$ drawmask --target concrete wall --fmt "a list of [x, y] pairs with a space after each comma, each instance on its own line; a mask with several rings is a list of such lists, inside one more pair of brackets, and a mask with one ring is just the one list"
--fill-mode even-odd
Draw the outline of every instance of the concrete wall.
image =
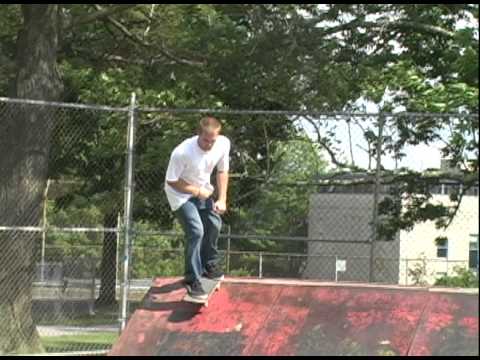
[[[372, 234], [371, 224], [373, 217], [373, 194], [356, 194], [327, 193], [312, 195], [310, 199], [309, 224], [309, 238], [322, 241], [309, 242], [309, 258], [303, 274], [305, 278], [328, 280], [335, 280], [335, 257], [346, 260], [347, 271], [339, 274], [338, 280], [345, 281], [369, 281], [370, 267], [370, 257], [371, 245], [359, 243], [363, 241], [370, 241]], [[388, 242], [376, 242], [373, 253], [375, 258], [373, 272], [374, 281], [393, 283], [398, 282], [399, 256], [399, 243], [398, 239]], [[340, 241], [349, 243], [338, 243]]]

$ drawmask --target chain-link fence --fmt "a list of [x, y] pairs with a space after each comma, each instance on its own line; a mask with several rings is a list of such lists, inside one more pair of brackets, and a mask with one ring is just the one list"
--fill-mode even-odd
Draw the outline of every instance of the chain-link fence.
[[[118, 292], [120, 269], [119, 254], [125, 243], [121, 238], [119, 218], [123, 213], [124, 183], [127, 124], [125, 120], [128, 110], [102, 107], [34, 102], [2, 99], [0, 103], [0, 185], [0, 242], [2, 246], [0, 278], [1, 296], [0, 353], [8, 353], [13, 349], [35, 349], [52, 353], [70, 351], [99, 351], [110, 348], [111, 342], [118, 334]], [[94, 341], [94, 334], [100, 334], [109, 341]]]
[[[421, 126], [431, 126], [430, 138], [446, 139], [467, 120], [477, 123], [464, 137], [469, 141], [478, 139], [478, 117], [440, 114], [375, 114], [256, 111], [150, 109], [137, 107], [133, 98], [130, 107], [118, 108], [19, 100], [0, 98], [0, 241], [2, 248], [0, 255], [0, 353], [9, 353], [14, 349], [36, 349], [53, 353], [62, 352], [101, 353], [110, 348], [130, 315], [140, 303], [155, 276], [183, 276], [184, 260], [184, 240], [181, 228], [167, 201], [164, 191], [164, 178], [171, 152], [181, 141], [195, 135], [199, 119], [207, 114], [217, 116], [223, 123], [223, 132], [231, 141], [228, 211], [224, 216], [219, 243], [224, 271], [231, 276], [291, 278], [325, 281], [368, 282], [408, 285], [432, 285], [440, 278], [458, 275], [459, 268], [478, 270], [478, 177], [465, 180], [464, 172], [449, 168], [444, 169], [448, 177], [435, 176], [430, 172], [412, 172], [426, 166], [431, 154], [421, 154], [426, 148], [406, 142], [401, 129], [414, 130]], [[420, 209], [429, 209], [429, 203], [448, 204], [456, 214], [447, 229], [438, 229]], [[409, 226], [407, 214], [428, 220]], [[459, 206], [452, 202], [452, 195], [463, 198]], [[448, 215], [433, 206], [434, 215]]]

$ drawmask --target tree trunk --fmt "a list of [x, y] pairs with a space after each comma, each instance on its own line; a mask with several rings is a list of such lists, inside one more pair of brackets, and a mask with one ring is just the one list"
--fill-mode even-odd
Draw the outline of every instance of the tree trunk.
[[[105, 232], [104, 235], [101, 266], [100, 273], [101, 271], [101, 284], [99, 297], [96, 301], [96, 305], [100, 306], [117, 305], [116, 296], [116, 289], [117, 249], [116, 233], [109, 232]], [[112, 212], [104, 217], [104, 228], [113, 228], [117, 227], [117, 216], [116, 212]]]
[[[3, 130], [0, 135], [0, 226], [40, 226], [42, 194], [46, 184], [51, 131], [53, 126], [53, 108], [29, 105], [12, 104], [7, 106], [0, 119]], [[32, 287], [35, 265], [34, 251], [40, 240], [39, 233], [16, 231], [0, 232], [0, 265], [0, 354], [38, 352], [42, 349], [32, 316]], [[17, 74], [14, 97], [47, 100], [57, 100], [61, 91], [61, 80], [56, 68], [58, 35], [58, 5], [50, 4], [30, 4], [21, 6], [24, 22], [17, 39]]]

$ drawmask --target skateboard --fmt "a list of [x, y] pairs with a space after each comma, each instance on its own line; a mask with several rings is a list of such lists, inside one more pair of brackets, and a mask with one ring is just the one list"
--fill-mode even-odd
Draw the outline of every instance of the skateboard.
[[208, 295], [206, 299], [199, 299], [191, 297], [188, 293], [184, 296], [183, 300], [187, 302], [189, 302], [204, 305], [202, 306], [208, 307], [208, 302], [211, 296], [214, 292], [220, 288], [221, 280], [215, 280], [202, 277], [200, 281], [204, 289]]

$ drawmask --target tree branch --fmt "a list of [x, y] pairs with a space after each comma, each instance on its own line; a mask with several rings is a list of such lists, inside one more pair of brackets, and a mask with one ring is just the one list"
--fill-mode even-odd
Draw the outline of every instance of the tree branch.
[[79, 17], [73, 21], [69, 28], [71, 28], [93, 22], [100, 19], [104, 19], [112, 15], [125, 11], [134, 7], [139, 4], [123, 4], [121, 5], [114, 6], [107, 8], [99, 8], [97, 12], [89, 14]]
[[319, 128], [318, 127], [313, 120], [307, 117], [304, 118], [315, 128], [315, 131], [317, 135], [317, 141], [328, 153], [330, 157], [332, 162], [336, 165], [343, 168], [351, 168], [350, 166], [337, 160], [337, 159], [334, 152], [330, 148], [322, 139]]
[[352, 143], [351, 126], [350, 121], [351, 120], [347, 121], [348, 130], [349, 144], [350, 153], [351, 157], [352, 165], [355, 166], [354, 156], [353, 151]]
[[174, 61], [180, 64], [194, 66], [202, 66], [202, 67], [206, 65], [206, 62], [191, 60], [180, 58], [173, 54], [164, 47], [160, 47], [159, 49], [160, 53], [169, 59]]
[[148, 18], [148, 23], [147, 27], [144, 32], [143, 37], [145, 39], [147, 35], [150, 30], [153, 17], [153, 16], [155, 9], [155, 5], [157, 4], [151, 4], [151, 7], [150, 12]]
[[[364, 149], [357, 145], [359, 147], [363, 150], [367, 152], [368, 156], [368, 169], [371, 170], [372, 154], [371, 146], [371, 142], [367, 139], [364, 139], [367, 141], [368, 149]], [[364, 135], [366, 132], [366, 131], [362, 125], [356, 120], [355, 121], [356, 125], [360, 127], [360, 128]]]
[[[106, 60], [111, 61], [120, 62], [118, 63], [133, 64], [143, 66], [151, 66], [158, 62], [158, 59], [156, 58], [151, 59], [150, 61], [146, 60], [138, 59], [133, 59], [127, 58], [117, 55], [107, 55], [105, 58]], [[173, 62], [168, 62], [170, 63], [165, 63], [165, 65], [171, 65], [175, 63]]]
[[423, 31], [429, 33], [434, 34], [441, 35], [445, 37], [452, 38], [455, 36], [455, 33], [451, 31], [444, 29], [440, 27], [426, 24], [408, 21], [400, 21], [396, 23], [385, 23], [385, 25], [393, 27], [396, 27], [411, 28]]
[[[125, 35], [129, 39], [134, 42], [139, 44], [143, 47], [148, 48], [152, 48], [152, 44], [149, 43], [137, 35], [132, 33], [121, 23], [110, 16], [106, 16], [103, 20], [109, 22]], [[169, 59], [174, 61], [180, 64], [192, 66], [204, 66], [206, 63], [202, 62], [190, 60], [180, 58], [174, 55], [161, 46], [158, 50], [159, 50], [161, 54]], [[96, 4], [94, 5], [97, 10], [101, 11], [103, 8]]]
[[444, 229], [446, 229], [450, 226], [457, 214], [459, 210], [463, 199], [464, 193], [464, 192], [468, 190], [471, 186], [467, 187], [467, 189], [463, 189], [463, 186], [461, 192], [460, 190], [459, 197], [456, 202], [455, 206], [453, 210], [448, 216], [448, 222], [444, 225]]
[[433, 34], [435, 34], [450, 38], [454, 38], [455, 33], [437, 26], [409, 21], [405, 21], [401, 20], [397, 21], [378, 21], [372, 22], [355, 19], [351, 21], [351, 22], [324, 29], [320, 28], [315, 29], [320, 33], [319, 35], [323, 36], [330, 35], [347, 30], [354, 30], [360, 28], [373, 29], [378, 28], [384, 30], [387, 28], [409, 28]]

